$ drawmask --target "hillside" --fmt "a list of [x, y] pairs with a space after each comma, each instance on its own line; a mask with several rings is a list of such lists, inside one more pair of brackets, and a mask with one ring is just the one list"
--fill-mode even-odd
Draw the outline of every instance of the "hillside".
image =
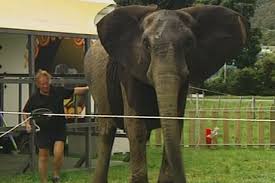
[[259, 27], [262, 28], [271, 29], [275, 29], [275, 1], [273, 0], [258, 0], [257, 3], [258, 4], [256, 9], [254, 18], [252, 20], [253, 26]]
[[263, 32], [263, 34], [262, 43], [265, 45], [271, 45], [275, 46], [275, 0], [258, 0], [257, 3], [257, 9], [256, 9], [254, 17], [251, 20], [252, 26], [254, 27], [261, 28]]

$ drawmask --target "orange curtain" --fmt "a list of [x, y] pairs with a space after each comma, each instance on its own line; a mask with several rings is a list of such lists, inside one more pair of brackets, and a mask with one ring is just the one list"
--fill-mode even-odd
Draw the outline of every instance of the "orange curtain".
[[79, 47], [83, 47], [85, 43], [85, 42], [83, 38], [75, 38], [73, 39], [75, 44], [75, 45]]

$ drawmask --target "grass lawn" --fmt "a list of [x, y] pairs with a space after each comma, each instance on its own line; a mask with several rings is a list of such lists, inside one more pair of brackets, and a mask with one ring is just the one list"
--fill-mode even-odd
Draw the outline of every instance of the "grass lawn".
[[[229, 148], [225, 149], [221, 148], [217, 149], [207, 149], [185, 148], [184, 151], [185, 158], [184, 158], [187, 177], [189, 183], [275, 183], [275, 150], [267, 149], [256, 149], [258, 148], [241, 149]], [[162, 148], [158, 147], [148, 147], [148, 158], [149, 180], [154, 183], [157, 181], [161, 157]], [[110, 168], [109, 183], [124, 183], [128, 182], [128, 177], [129, 169], [128, 165], [123, 165]], [[63, 172], [62, 177], [63, 183], [85, 183], [90, 181], [90, 172], [86, 171], [75, 171], [73, 172]], [[38, 174], [23, 174], [25, 175], [9, 176], [0, 176], [0, 183], [33, 183], [38, 182]]]

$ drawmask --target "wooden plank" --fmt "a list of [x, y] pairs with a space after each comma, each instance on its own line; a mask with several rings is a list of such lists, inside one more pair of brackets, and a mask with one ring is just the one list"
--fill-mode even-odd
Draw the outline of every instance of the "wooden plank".
[[[199, 144], [206, 144], [205, 132], [206, 120], [199, 120], [200, 124], [199, 137]], [[206, 112], [204, 111], [200, 111], [199, 115], [200, 114], [199, 118], [200, 117], [201, 118], [205, 118], [206, 116]]]
[[[236, 120], [235, 123], [235, 144], [241, 144], [241, 124], [240, 120]], [[239, 109], [235, 111], [236, 119], [240, 119], [241, 117], [241, 113], [240, 109]], [[237, 147], [240, 147], [240, 145], [237, 145]]]
[[[195, 120], [191, 120], [187, 121], [189, 122], [189, 145], [191, 144], [195, 144]], [[188, 111], [188, 115], [190, 118], [194, 118], [196, 113], [194, 112], [196, 111]]]
[[[225, 144], [229, 144], [229, 121], [224, 120], [223, 123], [223, 143]], [[226, 108], [226, 107], [225, 105], [223, 112], [223, 118], [228, 119], [229, 117], [229, 113]]]
[[[217, 108], [215, 109], [216, 108], [212, 109], [211, 116], [212, 114], [212, 118], [218, 118], [218, 109]], [[218, 121], [214, 120], [212, 122], [212, 130], [216, 128], [217, 126], [217, 122]], [[217, 144], [218, 143], [217, 138], [217, 136], [216, 136], [212, 138], [212, 144]]]
[[[258, 143], [260, 144], [264, 144], [264, 129], [265, 123], [261, 121], [259, 121], [258, 124], [258, 137], [259, 135]], [[259, 119], [264, 119], [264, 113], [262, 112], [263, 108], [263, 107], [262, 103], [259, 108], [258, 115], [259, 113]]]
[[[253, 123], [255, 123], [251, 121], [247, 121], [247, 144], [253, 144]], [[253, 119], [253, 111], [249, 110], [247, 112], [247, 119]]]
[[[270, 144], [275, 144], [275, 122], [270, 122]], [[275, 120], [275, 104], [273, 104], [270, 109], [270, 118], [271, 120]], [[274, 147], [274, 145], [271, 146]]]

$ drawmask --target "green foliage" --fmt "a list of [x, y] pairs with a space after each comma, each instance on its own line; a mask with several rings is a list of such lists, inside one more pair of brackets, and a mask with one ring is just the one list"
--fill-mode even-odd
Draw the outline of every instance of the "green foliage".
[[[208, 90], [215, 91], [223, 93], [227, 93], [227, 90], [226, 85], [222, 76], [220, 74], [219, 76], [212, 79], [210, 79], [204, 82], [203, 86], [201, 87], [203, 88], [210, 89]], [[206, 92], [206, 95], [216, 95], [216, 93], [209, 92], [211, 93]]]
[[257, 3], [257, 8], [255, 12], [255, 15], [252, 20], [253, 26], [260, 28], [275, 30], [275, 1], [273, 0], [258, 0]]
[[255, 73], [253, 68], [249, 67], [245, 67], [247, 68], [237, 70], [235, 73], [228, 78], [227, 88], [229, 93], [231, 94], [240, 95], [256, 95], [257, 88], [256, 90], [257, 84], [256, 73]]
[[255, 27], [259, 28], [262, 30], [263, 34], [262, 40], [261, 41], [263, 45], [266, 45], [275, 46], [275, 1], [273, 0], [258, 0], [257, 3], [257, 8], [256, 8], [254, 17], [251, 20], [252, 26]]
[[249, 19], [249, 18], [253, 16], [256, 4], [256, 0], [196, 0], [196, 3], [199, 4], [204, 4], [217, 5], [221, 5], [227, 7], [236, 11], [240, 13], [245, 17]]
[[254, 67], [246, 67], [242, 69], [237, 69], [229, 71], [227, 81], [228, 82], [224, 83], [223, 78], [223, 73], [219, 74], [218, 77], [209, 80], [204, 83], [204, 87], [208, 89], [236, 95], [264, 95], [262, 96], [268, 95], [275, 96], [275, 54], [268, 54], [261, 58], [255, 63]]
[[257, 60], [257, 56], [258, 54], [261, 50], [260, 40], [262, 35], [260, 30], [256, 28], [251, 28], [253, 29], [249, 29], [248, 36], [248, 40], [246, 45], [245, 48], [242, 49], [240, 54], [234, 59], [232, 61], [235, 66], [241, 69], [249, 66], [253, 66], [254, 64]]
[[257, 81], [259, 82], [258, 86], [259, 84], [260, 93], [263, 95], [275, 95], [275, 54], [269, 54], [264, 57], [258, 60], [255, 65], [255, 69], [257, 74]]
[[261, 41], [263, 45], [274, 46], [275, 46], [275, 29], [273, 30], [268, 30], [266, 29], [262, 31], [263, 33]]

